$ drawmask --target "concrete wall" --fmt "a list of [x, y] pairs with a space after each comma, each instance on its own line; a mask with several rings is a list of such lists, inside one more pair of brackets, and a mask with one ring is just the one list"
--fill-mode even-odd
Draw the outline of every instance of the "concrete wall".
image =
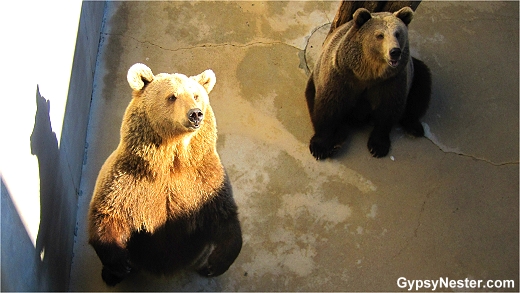
[[86, 133], [89, 115], [94, 73], [105, 3], [97, 1], [88, 2], [70, 1], [10, 2], [4, 10], [1, 20], [2, 27], [6, 28], [3, 38], [2, 95], [0, 102], [0, 122], [2, 142], [0, 146], [1, 207], [1, 291], [68, 290], [76, 221], [76, 215]]

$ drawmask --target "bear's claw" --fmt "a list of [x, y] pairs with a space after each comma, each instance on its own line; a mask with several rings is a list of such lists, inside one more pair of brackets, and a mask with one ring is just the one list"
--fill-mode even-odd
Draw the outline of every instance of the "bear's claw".
[[379, 158], [384, 157], [389, 153], [391, 143], [389, 138], [384, 138], [371, 136], [368, 141], [367, 145], [369, 150], [373, 157]]
[[198, 270], [197, 271], [198, 274], [204, 277], [213, 277], [214, 275], [214, 273], [210, 265], [206, 266], [208, 267], [204, 267]]
[[105, 266], [104, 266], [102, 270], [102, 278], [105, 283], [109, 286], [114, 286], [121, 282], [131, 271], [131, 267], [127, 266], [125, 266], [122, 270], [116, 271], [109, 269]]
[[321, 137], [314, 136], [311, 140], [310, 142], [309, 149], [311, 153], [316, 159], [317, 160], [322, 160], [327, 158], [333, 155], [340, 147], [339, 145], [336, 146], [329, 143], [328, 144], [328, 140], [320, 138]]

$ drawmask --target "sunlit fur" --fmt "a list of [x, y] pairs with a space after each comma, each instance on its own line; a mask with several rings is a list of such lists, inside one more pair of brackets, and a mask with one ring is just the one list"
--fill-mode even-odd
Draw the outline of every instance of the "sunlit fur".
[[[187, 231], [174, 231], [175, 236], [181, 238], [199, 229], [201, 214], [212, 210], [211, 205], [221, 202], [225, 208], [212, 211], [216, 224], [222, 218], [231, 219], [231, 229], [235, 235], [234, 250], [224, 263], [225, 269], [230, 265], [240, 250], [241, 239], [235, 204], [232, 198], [231, 188], [216, 149], [217, 132], [215, 119], [208, 96], [215, 84], [215, 74], [209, 70], [191, 78], [181, 74], [159, 74], [154, 76], [146, 65], [136, 64], [129, 71], [128, 80], [133, 92], [133, 97], [124, 115], [121, 128], [119, 145], [102, 166], [97, 179], [89, 213], [89, 241], [95, 248], [105, 267], [103, 275], [105, 281], [111, 285], [120, 281], [122, 263], [128, 262], [128, 266], [141, 265], [153, 271], [162, 272], [171, 270], [154, 264], [171, 256], [158, 256], [159, 260], [146, 260], [142, 253], [125, 250], [137, 232], [152, 236], [159, 229], [167, 234], [169, 225], [182, 227]], [[182, 255], [183, 251], [176, 251], [180, 254], [170, 257], [179, 264], [171, 263], [172, 270], [194, 260], [186, 259], [201, 254], [196, 251]], [[187, 114], [193, 108], [201, 109], [204, 116], [199, 128], [192, 127]], [[159, 239], [174, 243], [177, 239]], [[200, 243], [200, 249], [207, 244]]]

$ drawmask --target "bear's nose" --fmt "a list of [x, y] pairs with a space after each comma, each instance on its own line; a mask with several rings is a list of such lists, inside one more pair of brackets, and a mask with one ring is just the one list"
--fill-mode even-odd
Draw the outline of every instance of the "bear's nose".
[[394, 48], [392, 49], [391, 49], [389, 53], [390, 53], [390, 57], [393, 59], [398, 59], [400, 57], [401, 53], [401, 49], [399, 48]]
[[188, 114], [188, 118], [190, 122], [194, 124], [196, 126], [198, 126], [201, 121], [203, 120], [203, 116], [204, 116], [202, 112], [199, 108], [197, 108], [189, 110]]

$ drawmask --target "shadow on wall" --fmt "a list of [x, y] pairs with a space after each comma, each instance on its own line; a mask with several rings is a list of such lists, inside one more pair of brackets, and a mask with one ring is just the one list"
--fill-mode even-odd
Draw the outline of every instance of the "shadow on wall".
[[37, 278], [40, 290], [66, 290], [68, 282], [67, 267], [71, 264], [65, 263], [70, 257], [61, 254], [69, 251], [66, 247], [67, 240], [63, 239], [62, 232], [68, 225], [65, 208], [67, 208], [63, 185], [63, 179], [60, 161], [61, 158], [56, 135], [52, 130], [49, 112], [51, 102], [42, 97], [37, 86], [36, 95], [37, 109], [33, 131], [30, 138], [31, 153], [37, 156], [39, 165], [40, 191], [40, 222], [35, 253], [39, 261]]
[[63, 186], [63, 179], [60, 161], [60, 153], [56, 136], [52, 129], [49, 115], [50, 103], [40, 93], [37, 86], [36, 97], [37, 109], [33, 131], [30, 138], [31, 153], [37, 156], [39, 165], [40, 189], [40, 224], [35, 247], [33, 245], [26, 231], [20, 216], [17, 211], [2, 177], [1, 206], [1, 260], [2, 278], [1, 291], [62, 291], [67, 290], [69, 278], [70, 256], [66, 255], [71, 249], [67, 249], [68, 239], [63, 235], [69, 225], [67, 216], [66, 205], [70, 200], [65, 197]]

